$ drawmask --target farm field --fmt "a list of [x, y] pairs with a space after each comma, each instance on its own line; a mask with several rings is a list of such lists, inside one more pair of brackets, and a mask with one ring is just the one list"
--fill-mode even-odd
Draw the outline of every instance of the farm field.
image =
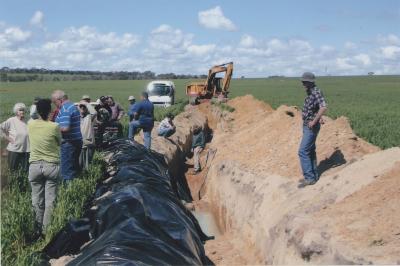
[[[317, 85], [323, 92], [328, 102], [328, 116], [335, 118], [341, 116], [348, 117], [356, 134], [370, 142], [382, 148], [387, 148], [400, 145], [400, 107], [399, 103], [400, 95], [400, 76], [356, 76], [354, 77], [322, 77], [317, 79]], [[12, 106], [17, 102], [23, 102], [29, 106], [35, 96], [49, 96], [54, 89], [64, 89], [73, 101], [78, 101], [83, 94], [88, 94], [94, 99], [102, 95], [111, 95], [126, 108], [128, 107], [127, 96], [132, 95], [138, 97], [148, 82], [147, 80], [107, 80], [105, 81], [71, 81], [49, 82], [29, 82], [1, 83], [0, 88], [1, 93], [0, 106], [0, 120], [3, 121], [11, 115]], [[275, 108], [282, 104], [302, 107], [304, 96], [304, 91], [298, 78], [270, 78], [268, 79], [235, 79], [231, 81], [230, 98], [247, 94], [252, 94], [257, 98], [266, 102]], [[191, 82], [191, 80], [174, 80], [176, 87], [176, 99], [185, 99], [185, 85]]]
[[[58, 204], [55, 210], [54, 220], [45, 237], [36, 242], [31, 238], [34, 234], [33, 213], [30, 204], [30, 192], [26, 174], [9, 174], [9, 184], [2, 192], [2, 238], [3, 260], [9, 265], [39, 265], [41, 260], [36, 252], [42, 249], [65, 224], [72, 217], [81, 217], [86, 200], [92, 195], [98, 178], [102, 176], [100, 163], [98, 159], [87, 174], [82, 178], [75, 180], [71, 187], [62, 187], [59, 194]], [[349, 117], [355, 133], [370, 142], [383, 148], [387, 148], [400, 145], [400, 115], [400, 106], [398, 102], [400, 95], [400, 76], [374, 76], [372, 77], [325, 77], [317, 79], [317, 84], [323, 91], [327, 99], [329, 107], [328, 116], [335, 118], [343, 115]], [[80, 81], [0, 83], [1, 96], [0, 103], [1, 121], [12, 115], [11, 110], [15, 102], [23, 102], [29, 106], [35, 96], [49, 97], [54, 89], [64, 89], [73, 101], [78, 101], [83, 94], [88, 94], [94, 99], [102, 95], [112, 94], [116, 100], [126, 108], [128, 107], [127, 96], [132, 95], [139, 97], [148, 80], [122, 81]], [[305, 94], [298, 78], [272, 78], [268, 79], [236, 79], [231, 81], [231, 98], [248, 94], [252, 94], [257, 98], [266, 102], [276, 109], [279, 105], [302, 106]], [[185, 100], [185, 86], [192, 80], [175, 80], [177, 100]], [[174, 107], [176, 111], [182, 109], [182, 102]], [[268, 127], [264, 132], [268, 137]], [[163, 112], [157, 111], [159, 117]], [[80, 198], [76, 195], [86, 195]], [[240, 113], [247, 113], [242, 109]]]

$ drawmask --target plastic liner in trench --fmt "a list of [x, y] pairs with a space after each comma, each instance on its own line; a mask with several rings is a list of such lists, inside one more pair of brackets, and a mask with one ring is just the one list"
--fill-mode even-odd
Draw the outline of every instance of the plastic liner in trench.
[[[112, 143], [104, 152], [107, 163], [107, 171], [112, 177], [98, 187], [95, 195], [94, 206], [88, 213], [88, 222], [90, 226], [90, 235], [94, 240], [81, 249], [80, 254], [67, 265], [119, 264], [130, 265], [140, 264], [163, 265], [198, 265], [211, 264], [204, 252], [203, 244], [208, 238], [202, 231], [196, 219], [183, 205], [172, 188], [171, 181], [163, 156], [157, 153], [148, 151], [141, 145], [125, 140], [119, 140]], [[53, 240], [43, 251], [52, 258], [79, 251], [79, 247], [86, 238], [81, 235], [89, 233], [89, 226], [85, 227], [84, 219], [79, 222], [70, 222]]]

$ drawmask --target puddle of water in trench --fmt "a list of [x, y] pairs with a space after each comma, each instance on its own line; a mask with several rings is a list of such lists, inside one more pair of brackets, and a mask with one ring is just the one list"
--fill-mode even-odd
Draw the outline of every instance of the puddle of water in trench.
[[218, 227], [214, 217], [212, 213], [207, 211], [199, 210], [195, 210], [197, 211], [192, 211], [193, 214], [198, 221], [200, 225], [201, 228], [206, 235], [210, 236], [214, 236], [216, 237], [221, 235], [221, 233]]

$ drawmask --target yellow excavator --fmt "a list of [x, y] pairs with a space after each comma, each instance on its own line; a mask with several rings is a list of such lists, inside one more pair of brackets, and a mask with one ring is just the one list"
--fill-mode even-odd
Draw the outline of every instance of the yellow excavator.
[[[233, 62], [229, 62], [224, 64], [213, 66], [209, 71], [207, 79], [205, 82], [197, 82], [187, 85], [186, 89], [186, 93], [189, 97], [189, 102], [193, 105], [197, 104], [202, 101], [216, 97], [226, 102], [229, 91], [229, 87], [232, 76], [233, 70]], [[216, 73], [226, 72], [224, 78], [216, 77]]]

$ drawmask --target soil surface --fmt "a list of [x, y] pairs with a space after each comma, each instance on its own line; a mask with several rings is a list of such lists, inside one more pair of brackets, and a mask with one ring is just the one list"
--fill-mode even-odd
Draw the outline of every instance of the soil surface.
[[[194, 205], [201, 208], [205, 206], [214, 213], [222, 235], [206, 243], [206, 252], [216, 265], [268, 264], [287, 264], [320, 263], [324, 264], [375, 263], [400, 263], [400, 227], [398, 215], [400, 211], [400, 148], [395, 148], [383, 151], [355, 135], [347, 118], [341, 117], [335, 120], [325, 117], [317, 141], [318, 169], [322, 177], [316, 185], [302, 189], [297, 189], [297, 181], [302, 178], [297, 152], [302, 136], [301, 112], [297, 107], [282, 106], [275, 110], [266, 104], [248, 95], [233, 99], [227, 103], [235, 108], [234, 112], [223, 111], [218, 107], [209, 103], [202, 103], [197, 109], [206, 116], [213, 135], [213, 140], [202, 154], [203, 162], [208, 150], [217, 151], [209, 167], [205, 167], [200, 175], [192, 176], [189, 171], [186, 176], [195, 201]], [[200, 202], [197, 193], [205, 179]]]

